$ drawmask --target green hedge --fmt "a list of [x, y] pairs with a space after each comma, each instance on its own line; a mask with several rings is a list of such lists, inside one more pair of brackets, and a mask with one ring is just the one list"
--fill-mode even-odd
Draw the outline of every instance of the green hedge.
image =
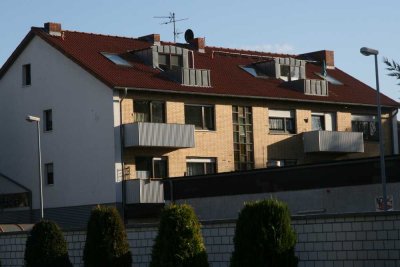
[[266, 200], [247, 203], [240, 213], [237, 221], [234, 240], [234, 251], [231, 258], [231, 267], [242, 267], [246, 266], [257, 267], [286, 267], [297, 266], [298, 261], [294, 253], [294, 247], [296, 243], [296, 235], [290, 224], [290, 214], [286, 204], [275, 199]]
[[69, 259], [67, 245], [62, 232], [56, 223], [44, 220], [34, 225], [26, 241], [25, 257], [25, 266], [28, 267], [71, 267], [72, 265]]
[[116, 267], [131, 267], [132, 263], [132, 257], [127, 240], [124, 226], [118, 211], [113, 207], [99, 206], [92, 210], [87, 229], [87, 235], [83, 255], [84, 267], [107, 267], [111, 266]]
[[170, 205], [165, 208], [162, 213], [157, 237], [156, 237], [152, 252], [152, 259], [149, 267], [208, 267], [207, 253], [202, 239], [200, 224], [192, 208], [188, 205], [184, 204], [185, 205]]

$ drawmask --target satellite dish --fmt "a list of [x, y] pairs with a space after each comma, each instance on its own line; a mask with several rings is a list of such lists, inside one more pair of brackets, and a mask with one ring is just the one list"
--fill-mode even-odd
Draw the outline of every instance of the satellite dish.
[[191, 29], [187, 29], [189, 30], [186, 30], [184, 36], [187, 43], [190, 43], [194, 38], [194, 34], [192, 30]]

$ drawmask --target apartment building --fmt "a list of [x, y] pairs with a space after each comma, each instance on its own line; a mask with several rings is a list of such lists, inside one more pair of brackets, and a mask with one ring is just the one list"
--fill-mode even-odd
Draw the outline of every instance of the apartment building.
[[[32, 191], [32, 210], [38, 209], [36, 132], [33, 124], [24, 121], [27, 115], [40, 117], [42, 145], [45, 206], [49, 213], [59, 216], [61, 208], [74, 207], [68, 214], [75, 212], [84, 214], [95, 204], [115, 205], [148, 202], [149, 195], [134, 192], [136, 187], [151, 186], [140, 182], [144, 179], [198, 175], [355, 158], [378, 156], [378, 135], [376, 113], [376, 91], [335, 66], [333, 51], [324, 50], [297, 55], [277, 54], [206, 46], [204, 38], [189, 38], [186, 43], [163, 43], [157, 33], [137, 38], [129, 38], [63, 30], [59, 23], [46, 23], [43, 28], [33, 27], [0, 70], [0, 119], [2, 126], [0, 133], [0, 172]], [[397, 117], [399, 103], [381, 94], [383, 117], [382, 121], [386, 154], [398, 154]]]

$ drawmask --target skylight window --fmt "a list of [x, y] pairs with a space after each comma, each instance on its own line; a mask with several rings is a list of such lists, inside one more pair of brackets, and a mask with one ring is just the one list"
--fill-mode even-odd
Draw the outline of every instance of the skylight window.
[[117, 65], [122, 66], [131, 67], [132, 65], [127, 61], [121, 57], [117, 54], [108, 53], [104, 52], [102, 52], [103, 57], [104, 56], [111, 61]]
[[328, 82], [334, 85], [343, 85], [343, 83], [333, 77], [328, 74], [325, 75], [327, 76], [322, 75], [321, 73], [315, 72], [316, 76], [317, 75]]
[[265, 73], [261, 72], [255, 67], [252, 65], [248, 65], [246, 66], [240, 66], [240, 68], [241, 68], [250, 74], [255, 77], [262, 78], [268, 78], [268, 77]]

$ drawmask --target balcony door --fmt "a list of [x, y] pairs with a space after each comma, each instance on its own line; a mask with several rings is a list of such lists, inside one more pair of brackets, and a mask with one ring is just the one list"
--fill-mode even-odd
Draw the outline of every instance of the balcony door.
[[312, 129], [314, 131], [336, 131], [335, 114], [333, 113], [321, 113], [313, 112], [311, 115], [312, 121], [311, 119]]
[[165, 157], [137, 157], [135, 158], [136, 170], [136, 178], [146, 179], [153, 178], [165, 178], [168, 176], [167, 165], [167, 158]]
[[135, 122], [146, 122], [161, 123], [165, 123], [165, 103], [161, 101], [134, 100], [134, 112]]

